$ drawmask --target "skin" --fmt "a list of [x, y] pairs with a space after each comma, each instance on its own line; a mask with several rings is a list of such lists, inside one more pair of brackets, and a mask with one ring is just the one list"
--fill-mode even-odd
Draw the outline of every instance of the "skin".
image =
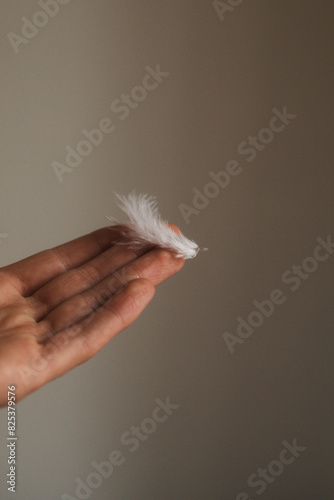
[[[157, 248], [136, 252], [114, 242], [120, 239], [121, 225], [95, 231], [70, 242], [42, 252], [0, 269], [0, 406], [6, 406], [8, 386], [15, 386], [16, 402], [51, 381], [91, 358], [99, 351], [116, 335], [132, 324], [152, 299], [157, 285], [180, 270], [184, 264], [184, 259], [175, 257], [172, 252]], [[169, 225], [174, 231], [179, 232], [177, 226]]]

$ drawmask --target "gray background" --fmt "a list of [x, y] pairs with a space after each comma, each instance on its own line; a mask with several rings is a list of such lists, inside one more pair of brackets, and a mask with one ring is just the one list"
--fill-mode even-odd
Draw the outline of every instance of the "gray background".
[[[290, 500], [328, 500], [333, 498], [333, 284], [334, 254], [294, 292], [280, 279], [283, 273], [313, 254], [317, 238], [334, 234], [333, 221], [333, 2], [325, 1], [244, 0], [221, 20], [210, 1], [115, 0], [109, 1], [73, 0], [61, 6], [58, 14], [15, 54], [6, 33], [21, 33], [23, 15], [30, 19], [40, 8], [36, 1], [1, 0], [1, 134], [0, 233], [9, 234], [0, 240], [1, 266], [106, 225], [105, 215], [120, 216], [112, 192], [129, 193], [132, 189], [157, 195], [162, 215], [209, 251], [186, 263], [182, 271], [160, 287], [151, 304], [132, 326], [109, 343], [95, 358], [23, 400], [18, 407], [18, 491], [15, 496], [5, 491], [6, 455], [5, 438], [6, 410], [1, 410], [1, 498], [60, 500], [64, 493], [74, 496], [76, 478], [84, 479], [94, 470], [90, 462], [106, 460], [113, 449], [121, 450], [127, 461], [89, 497], [93, 499], [138, 500], [235, 500], [241, 491], [251, 499]], [[117, 128], [71, 173], [65, 174], [60, 184], [50, 164], [64, 161], [66, 145], [77, 146], [83, 128], [93, 129], [103, 117], [112, 117]], [[247, 317], [255, 308], [252, 301], [267, 299], [276, 287], [284, 291], [287, 300], [231, 354], [222, 336], [225, 331], [235, 334], [238, 316]], [[210, 180], [209, 172], [223, 170], [230, 159], [237, 159], [244, 170], [187, 224], [178, 207], [180, 203], [192, 205], [193, 187], [202, 190]], [[133, 454], [119, 441], [122, 433], [151, 415], [157, 398], [167, 398], [181, 406]], [[141, 83], [148, 65], [157, 66], [171, 74], [123, 121], [109, 109], [112, 101]], [[284, 109], [297, 116], [251, 163], [236, 151], [240, 143], [269, 124], [273, 108]], [[279, 457], [285, 439], [291, 444], [294, 438], [307, 449], [260, 494], [246, 483], [249, 476]]]

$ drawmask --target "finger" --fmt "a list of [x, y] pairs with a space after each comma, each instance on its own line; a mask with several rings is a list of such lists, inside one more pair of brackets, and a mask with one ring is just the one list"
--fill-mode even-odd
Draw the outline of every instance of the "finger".
[[1, 269], [4, 273], [13, 278], [18, 289], [25, 297], [31, 294], [50, 280], [70, 269], [81, 265], [85, 262], [93, 258], [114, 244], [114, 241], [120, 238], [121, 225], [103, 228], [51, 249], [45, 250]]
[[45, 343], [42, 348], [42, 355], [47, 362], [43, 372], [44, 383], [61, 375], [92, 357], [116, 335], [129, 326], [141, 313], [154, 296], [155, 290], [153, 283], [143, 279], [138, 279], [130, 283], [111, 298], [98, 310], [91, 317], [76, 325], [60, 333]]
[[182, 234], [181, 230], [174, 224], [170, 223], [168, 223], [168, 225], [170, 228], [171, 229], [176, 233], [178, 234]]
[[103, 280], [95, 286], [88, 290], [68, 300], [50, 312], [38, 325], [37, 334], [41, 340], [64, 329], [88, 316], [93, 311], [97, 309], [107, 301], [117, 290], [133, 280], [137, 278], [143, 278], [150, 281], [156, 286], [180, 270], [184, 264], [184, 259], [175, 257], [171, 252], [159, 249], [155, 249], [124, 266], [111, 276]]
[[[148, 251], [149, 247], [144, 250], [135, 252], [124, 245], [115, 245], [93, 259], [58, 276], [37, 290], [28, 300], [34, 312], [34, 318], [39, 321], [56, 307], [70, 298], [86, 290], [91, 288], [106, 277], [110, 275], [129, 262]], [[172, 224], [168, 225], [176, 232], [180, 232], [179, 228]]]
[[34, 311], [34, 317], [38, 321], [56, 307], [70, 298], [91, 288], [126, 264], [138, 257], [139, 253], [129, 249], [122, 245], [114, 245], [96, 257], [82, 265], [58, 276], [36, 291], [32, 296], [27, 299]]

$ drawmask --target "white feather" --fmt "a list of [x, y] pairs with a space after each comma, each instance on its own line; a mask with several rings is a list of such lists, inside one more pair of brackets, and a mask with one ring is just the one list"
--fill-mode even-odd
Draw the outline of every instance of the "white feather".
[[[144, 248], [148, 246], [154, 246], [168, 249], [175, 252], [176, 256], [186, 259], [194, 258], [200, 250], [197, 244], [183, 235], [175, 233], [161, 217], [159, 213], [155, 197], [144, 194], [137, 194], [133, 192], [126, 196], [115, 193], [118, 200], [116, 202], [121, 209], [127, 214], [129, 221], [125, 223], [126, 229], [122, 235], [125, 239], [124, 243], [134, 250]], [[108, 217], [109, 220], [116, 222], [114, 218]]]

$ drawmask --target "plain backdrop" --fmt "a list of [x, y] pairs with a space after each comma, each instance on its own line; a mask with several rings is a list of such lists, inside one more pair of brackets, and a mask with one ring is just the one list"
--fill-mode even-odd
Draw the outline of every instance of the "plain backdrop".
[[[0, 411], [0, 497], [21, 500], [53, 500], [74, 497], [77, 477], [84, 481], [94, 470], [92, 463], [105, 461], [113, 450], [120, 450], [126, 461], [86, 497], [98, 500], [256, 500], [329, 500], [333, 498], [333, 254], [300, 283], [296, 291], [281, 276], [313, 255], [318, 239], [333, 235], [333, 3], [325, 0], [221, 2], [220, 8], [210, 1], [114, 0], [71, 0], [14, 51], [12, 33], [22, 36], [23, 18], [44, 23], [37, 0], [0, 0], [1, 100], [0, 265], [5, 265], [108, 224], [105, 215], [122, 216], [114, 201], [114, 191], [127, 195], [132, 189], [157, 196], [162, 215], [208, 251], [200, 254], [169, 281], [159, 286], [153, 301], [134, 324], [108, 344], [95, 358], [21, 401], [18, 406], [18, 479], [16, 495], [7, 492], [6, 408]], [[67, 145], [74, 149], [83, 138], [82, 129], [93, 130], [103, 118], [111, 118], [116, 128], [59, 182], [53, 162], [65, 163]], [[230, 353], [224, 333], [236, 334], [239, 316], [246, 319], [255, 308], [253, 302], [267, 300], [274, 289], [280, 289], [287, 299]], [[157, 399], [167, 400], [179, 407], [133, 452], [120, 441], [122, 434], [151, 416]], [[169, 74], [123, 121], [110, 105], [142, 83], [148, 67], [157, 68]], [[220, 173], [232, 159], [238, 162], [243, 171], [191, 215], [187, 224], [179, 204], [194, 208], [193, 197], [211, 181], [210, 172]], [[266, 143], [252, 160], [244, 152], [248, 141], [269, 125], [275, 109], [284, 111], [297, 116], [279, 133], [260, 132]], [[286, 440], [291, 446], [294, 440], [304, 449], [291, 465], [276, 465]], [[265, 491], [249, 484], [249, 477], [269, 465], [277, 474], [264, 481]]]

